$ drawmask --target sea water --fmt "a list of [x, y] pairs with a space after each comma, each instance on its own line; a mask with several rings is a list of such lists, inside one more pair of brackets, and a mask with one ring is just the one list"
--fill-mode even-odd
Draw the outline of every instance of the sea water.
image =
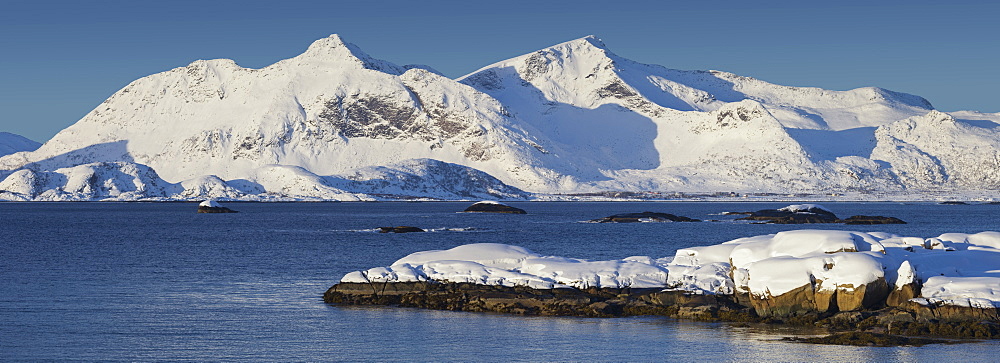
[[[449, 248], [468, 243], [491, 242], [520, 245], [540, 254], [600, 260], [642, 255], [668, 257], [680, 248], [718, 243], [737, 238], [807, 228], [889, 232], [909, 236], [932, 237], [947, 232], [1000, 231], [1000, 205], [940, 205], [928, 203], [823, 203], [839, 216], [878, 215], [899, 217], [910, 224], [873, 226], [748, 224], [719, 213], [783, 207], [789, 203], [719, 203], [533, 202], [511, 203], [530, 212], [526, 215], [458, 213], [471, 203], [455, 202], [353, 203], [228, 203], [238, 214], [197, 214], [195, 203], [0, 203], [0, 360], [152, 361], [157, 360], [373, 361], [575, 361], [726, 360], [781, 361], [825, 360], [868, 361], [991, 360], [1000, 344], [994, 342], [885, 348], [812, 345], [779, 341], [782, 337], [821, 333], [780, 327], [691, 322], [659, 317], [613, 318], [609, 319], [517, 316], [383, 307], [330, 306], [322, 302], [321, 294], [347, 272], [387, 265], [412, 252]], [[645, 211], [666, 212], [715, 222], [687, 223], [596, 224], [579, 222], [618, 213]], [[377, 226], [420, 226], [430, 233], [376, 234]]]

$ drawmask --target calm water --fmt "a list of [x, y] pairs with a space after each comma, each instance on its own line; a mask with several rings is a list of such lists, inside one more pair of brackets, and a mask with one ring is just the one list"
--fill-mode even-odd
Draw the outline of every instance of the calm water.
[[[622, 258], [635, 255], [671, 256], [677, 248], [717, 243], [741, 237], [803, 227], [733, 223], [585, 224], [575, 222], [622, 212], [661, 211], [702, 219], [726, 219], [713, 213], [781, 207], [789, 203], [511, 203], [529, 211], [529, 215], [461, 214], [468, 203], [398, 203], [230, 203], [240, 214], [195, 214], [195, 203], [1, 203], [0, 210], [0, 360], [217, 360], [324, 361], [415, 360], [419, 361], [686, 360], [690, 359], [776, 361], [827, 360], [866, 361], [992, 360], [999, 345], [993, 342], [901, 348], [862, 348], [793, 344], [777, 341], [784, 336], [803, 333], [774, 328], [688, 322], [655, 317], [611, 319], [544, 318], [392, 308], [328, 306], [320, 295], [348, 271], [387, 265], [411, 252], [482, 242], [517, 244], [542, 254], [593, 259]], [[897, 216], [911, 224], [879, 226], [820, 226], [827, 229], [879, 231], [927, 237], [949, 232], [1000, 230], [999, 205], [948, 205], [881, 203], [824, 203], [842, 217], [858, 214]], [[392, 225], [411, 225], [438, 231], [412, 234], [375, 234], [370, 228]]]

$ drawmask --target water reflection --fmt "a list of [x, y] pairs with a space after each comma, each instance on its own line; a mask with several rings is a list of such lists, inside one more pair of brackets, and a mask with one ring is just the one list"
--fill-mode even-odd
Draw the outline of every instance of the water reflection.
[[503, 361], [550, 361], [554, 360], [591, 361], [699, 361], [703, 360], [722, 361], [923, 361], [940, 358], [952, 361], [959, 358], [981, 359], [1000, 346], [994, 342], [916, 347], [849, 347], [793, 343], [779, 340], [784, 336], [820, 334], [821, 330], [757, 325], [747, 327], [721, 323], [705, 323], [657, 317], [645, 317], [605, 319], [558, 317], [530, 317], [383, 307], [338, 307], [330, 307], [332, 316], [338, 316], [345, 321], [364, 322], [337, 341], [336, 346], [346, 360], [393, 360], [402, 357], [410, 357], [418, 360]]

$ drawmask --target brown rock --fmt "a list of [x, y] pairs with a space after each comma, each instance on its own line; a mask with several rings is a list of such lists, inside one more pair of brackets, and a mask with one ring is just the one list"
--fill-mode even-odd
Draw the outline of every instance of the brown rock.
[[886, 306], [901, 306], [911, 299], [920, 296], [921, 286], [918, 282], [912, 282], [890, 292], [886, 300]]
[[1000, 309], [994, 308], [976, 308], [952, 305], [938, 304], [921, 304], [914, 301], [905, 301], [900, 308], [913, 313], [918, 320], [925, 321], [942, 321], [946, 322], [969, 321], [1000, 321]]
[[751, 296], [750, 302], [759, 316], [788, 317], [805, 315], [813, 313], [826, 313], [877, 309], [883, 307], [888, 293], [888, 287], [884, 279], [880, 279], [859, 287], [847, 286], [841, 286], [832, 291], [815, 291], [820, 281], [814, 284], [807, 284], [778, 296], [762, 297]]

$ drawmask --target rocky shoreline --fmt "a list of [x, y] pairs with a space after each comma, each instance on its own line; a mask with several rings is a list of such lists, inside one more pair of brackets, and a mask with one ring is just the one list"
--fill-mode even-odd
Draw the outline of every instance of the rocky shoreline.
[[[914, 345], [945, 342], [940, 340], [910, 339], [905, 337], [932, 337], [970, 339], [1000, 339], [1000, 309], [927, 304], [902, 299], [897, 306], [887, 306], [884, 301], [867, 302], [855, 310], [843, 311], [834, 308], [824, 311], [776, 306], [782, 302], [772, 300], [764, 304], [747, 294], [694, 294], [682, 291], [665, 291], [660, 288], [568, 288], [542, 289], [461, 283], [417, 282], [356, 283], [341, 282], [328, 289], [323, 297], [326, 303], [344, 305], [376, 305], [473, 312], [486, 312], [540, 316], [573, 316], [603, 318], [650, 315], [702, 321], [778, 324], [824, 327], [832, 333], [825, 342], [814, 338], [791, 340], [815, 343], [862, 345]], [[848, 332], [865, 333], [844, 335]]]

